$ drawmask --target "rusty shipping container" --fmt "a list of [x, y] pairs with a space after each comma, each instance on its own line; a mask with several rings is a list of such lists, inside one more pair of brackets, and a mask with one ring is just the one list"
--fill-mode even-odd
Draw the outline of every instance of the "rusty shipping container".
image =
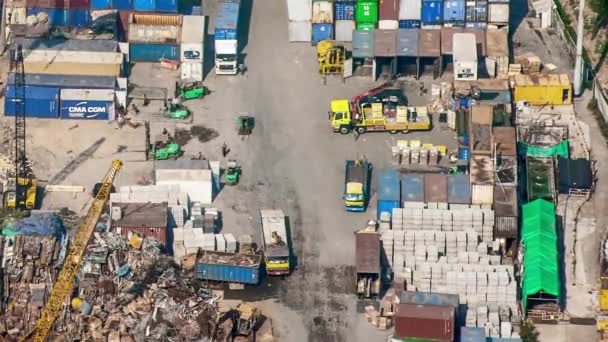
[[182, 26], [182, 15], [169, 15], [147, 14], [141, 14], [131, 13], [130, 18], [130, 24], [149, 25], [157, 25]]
[[420, 29], [419, 32], [418, 47], [419, 57], [441, 57], [441, 31], [432, 29]]
[[379, 20], [399, 20], [399, 6], [400, 0], [379, 0]]
[[492, 121], [493, 117], [493, 107], [489, 105], [480, 105], [471, 107], [471, 116], [469, 122], [469, 134], [470, 138], [469, 141], [471, 152], [474, 156], [476, 154], [491, 155], [493, 151]]
[[465, 29], [457, 27], [441, 27], [441, 55], [453, 55], [453, 35], [456, 33], [463, 33]]
[[380, 237], [378, 233], [374, 232], [361, 231], [356, 233], [356, 273], [364, 273], [379, 274], [381, 266], [380, 261]]
[[27, 8], [60, 8], [81, 9], [90, 9], [90, 0], [26, 0]]
[[374, 55], [380, 57], [395, 57], [397, 54], [397, 30], [374, 30]]
[[123, 236], [128, 236], [129, 231], [146, 237], [155, 239], [166, 246], [167, 240], [168, 212], [167, 203], [118, 203], [113, 206], [120, 208], [121, 218], [117, 220], [113, 220], [112, 226]]
[[455, 307], [447, 306], [418, 305], [412, 304], [398, 304], [396, 309], [395, 318], [395, 322], [394, 337], [399, 338], [422, 339], [450, 342], [454, 341], [455, 329]]
[[150, 43], [173, 44], [177, 44], [180, 42], [181, 32], [181, 26], [165, 25], [143, 25], [131, 23], [129, 27], [128, 38], [129, 43]]
[[448, 183], [446, 174], [424, 174], [424, 188], [425, 202], [430, 202], [447, 203], [448, 199], [448, 195], [447, 184]]

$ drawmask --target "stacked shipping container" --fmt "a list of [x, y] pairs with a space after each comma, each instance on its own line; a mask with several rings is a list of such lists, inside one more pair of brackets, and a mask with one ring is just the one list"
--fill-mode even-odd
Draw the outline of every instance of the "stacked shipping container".
[[181, 37], [180, 55], [181, 67], [181, 79], [189, 81], [202, 81], [203, 77], [204, 46], [205, 30], [205, 17], [191, 15], [189, 16], [183, 16], [183, 25]]
[[311, 25], [312, 11], [312, 0], [287, 0], [289, 27], [289, 42], [310, 42], [312, 37]]
[[176, 61], [180, 61], [180, 45], [182, 22], [182, 16], [178, 15], [170, 15], [140, 14], [132, 13], [129, 22], [129, 28], [127, 37], [129, 44], [129, 60], [132, 62], [157, 62], [163, 58]]
[[315, 45], [321, 41], [333, 39], [334, 35], [333, 26], [334, 20], [333, 3], [328, 1], [317, 1], [312, 3], [312, 44]]

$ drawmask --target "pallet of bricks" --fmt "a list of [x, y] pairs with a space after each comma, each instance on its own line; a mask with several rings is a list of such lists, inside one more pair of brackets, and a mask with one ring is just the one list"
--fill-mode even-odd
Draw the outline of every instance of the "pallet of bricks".
[[431, 203], [406, 203], [403, 208], [393, 208], [390, 225], [381, 230], [382, 242], [393, 273], [395, 285], [410, 291], [457, 294], [460, 299], [460, 304], [467, 304], [466, 326], [487, 328], [489, 337], [512, 337], [512, 321], [518, 321], [517, 298], [517, 285], [515, 281], [513, 265], [504, 264], [501, 256], [497, 254], [499, 247], [493, 240], [494, 211], [487, 206], [459, 204]]

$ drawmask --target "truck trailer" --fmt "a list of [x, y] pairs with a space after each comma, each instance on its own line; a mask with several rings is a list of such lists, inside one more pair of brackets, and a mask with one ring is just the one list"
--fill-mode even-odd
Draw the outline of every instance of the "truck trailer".
[[218, 13], [215, 28], [215, 72], [219, 75], [236, 75], [238, 72], [239, 50], [239, 17], [241, 4], [239, 0], [223, 1], [219, 3]]
[[347, 160], [345, 170], [344, 193], [343, 197], [346, 211], [363, 212], [366, 210], [369, 198], [369, 181], [372, 165], [366, 160], [363, 159], [359, 160]]
[[359, 298], [370, 298], [377, 297], [380, 291], [381, 283], [381, 262], [380, 235], [376, 230], [376, 221], [370, 220], [366, 227], [356, 232], [356, 268], [357, 294]]
[[270, 209], [260, 210], [262, 229], [262, 238], [264, 250], [264, 258], [266, 266], [266, 271], [268, 275], [288, 275], [291, 270], [290, 258], [291, 259], [289, 242], [286, 225], [286, 218], [282, 210]]

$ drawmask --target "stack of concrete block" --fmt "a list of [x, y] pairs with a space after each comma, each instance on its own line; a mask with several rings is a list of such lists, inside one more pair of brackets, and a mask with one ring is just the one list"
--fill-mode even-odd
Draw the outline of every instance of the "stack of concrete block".
[[216, 251], [225, 252], [226, 252], [226, 241], [223, 234], [215, 234], [215, 237]]
[[485, 306], [479, 306], [476, 308], [476, 312], [477, 316], [476, 319], [477, 323], [477, 327], [485, 328], [486, 325], [488, 321], [488, 308]]
[[180, 205], [177, 205], [170, 207], [171, 216], [172, 220], [172, 225], [179, 228], [183, 227], [186, 220], [185, 206]]
[[391, 219], [392, 223], [392, 229], [395, 230], [402, 230], [404, 229], [403, 222], [403, 209], [399, 208], [394, 208], [392, 211]]
[[392, 230], [388, 229], [382, 229], [384, 230], [380, 230], [381, 237], [383, 250], [387, 260], [388, 264], [387, 266], [391, 269], [393, 268], [393, 253], [394, 237], [394, 233]]
[[512, 336], [512, 325], [510, 322], [506, 321], [502, 321], [500, 324], [500, 337], [505, 338], [511, 338]]
[[414, 274], [414, 283], [419, 291], [426, 292], [431, 292], [431, 277], [432, 277], [430, 264], [424, 263], [420, 265], [420, 266]]
[[195, 236], [194, 229], [184, 229], [184, 235], [183, 233], [184, 238], [183, 242], [185, 247], [186, 253], [186, 254], [190, 254], [195, 253], [198, 251], [199, 247]]
[[468, 246], [467, 240], [467, 236], [466, 232], [460, 231], [459, 230], [456, 234], [457, 249], [459, 253], [460, 252], [467, 251], [467, 244]]
[[457, 256], [458, 251], [457, 234], [454, 232], [446, 232], [445, 236], [446, 238], [446, 255], [449, 257], [453, 257]]
[[489, 257], [490, 265], [501, 265], [502, 262], [501, 257], [500, 255], [492, 255], [490, 256]]
[[404, 247], [406, 256], [407, 255], [414, 255], [415, 237], [415, 231], [405, 231], [404, 242]]
[[233, 234], [229, 233], [228, 234], [224, 234], [224, 237], [226, 245], [226, 252], [228, 252], [233, 253], [237, 251], [237, 241]]
[[465, 326], [468, 327], [477, 327], [477, 313], [476, 308], [472, 307], [467, 307], [465, 322]]
[[480, 235], [475, 232], [469, 231], [466, 232], [467, 240], [467, 246], [466, 250], [470, 252], [473, 251], [477, 251], [477, 249], [479, 242], [479, 236]]
[[481, 210], [471, 209], [472, 225], [472, 227], [473, 231], [474, 231], [480, 235], [481, 235], [483, 227], [483, 213]]
[[[426, 208], [426, 203], [424, 202], [403, 202], [403, 208], [406, 209], [422, 209]], [[405, 217], [405, 212], [404, 214], [404, 219]]]
[[422, 244], [420, 245], [416, 245], [415, 248], [415, 256], [414, 254], [415, 265], [419, 265], [425, 262], [426, 262], [427, 255], [426, 246]]
[[447, 231], [453, 231], [453, 216], [452, 211], [448, 210], [442, 210], [442, 230]]
[[481, 234], [482, 240], [486, 242], [490, 242], [493, 241], [493, 229], [494, 231], [495, 218], [494, 211], [487, 209], [483, 209], [483, 225]]
[[[204, 250], [211, 251], [215, 251], [216, 249], [216, 239], [214, 234], [202, 234], [202, 245], [201, 249]], [[198, 228], [194, 228], [196, 230], [200, 229], [202, 233], [202, 229]], [[224, 248], [225, 250], [225, 245]]]

